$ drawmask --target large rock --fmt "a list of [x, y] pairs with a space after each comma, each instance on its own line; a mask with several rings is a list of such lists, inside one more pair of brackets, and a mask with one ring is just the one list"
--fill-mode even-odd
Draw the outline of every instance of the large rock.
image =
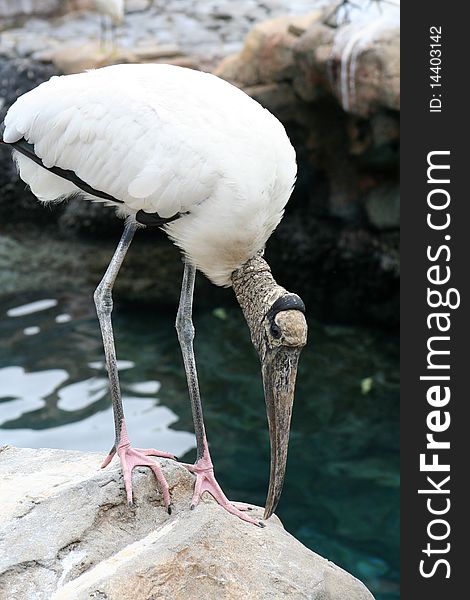
[[250, 31], [245, 40], [244, 46], [240, 53], [224, 60], [217, 68], [215, 72], [227, 79], [248, 86], [290, 79], [295, 75], [294, 53], [293, 53], [297, 35], [305, 30], [321, 16], [320, 10], [304, 16], [291, 16], [279, 17], [259, 23]]
[[[50, 211], [44, 210], [26, 188], [25, 184], [21, 181], [11, 158], [11, 149], [0, 143], [0, 222], [5, 223], [19, 221], [45, 222], [51, 218]], [[48, 80], [54, 73], [54, 69], [50, 66], [19, 58], [5, 57], [0, 55], [0, 125], [8, 109], [19, 96], [34, 88], [41, 83]]]
[[220, 76], [246, 89], [252, 86], [290, 81], [300, 99], [310, 102], [329, 94], [336, 98], [347, 112], [366, 117], [382, 109], [399, 110], [400, 105], [399, 68], [400, 46], [400, 34], [398, 24], [394, 19], [378, 19], [333, 28], [325, 23], [324, 13], [317, 11], [303, 17], [279, 17], [256, 25], [247, 36], [242, 50], [237, 54], [223, 60], [214, 72]]
[[60, 46], [55, 49], [36, 53], [35, 57], [43, 62], [52, 64], [57, 73], [66, 75], [83, 72], [87, 70], [100, 68], [111, 65], [127, 63], [163, 63], [197, 69], [199, 67], [196, 60], [185, 54], [175, 45], [161, 45], [155, 44], [131, 49], [120, 47], [113, 48], [109, 47], [102, 48], [100, 42], [92, 41], [81, 45]]
[[[189, 510], [194, 478], [181, 466], [170, 460], [160, 461], [170, 487], [173, 506], [172, 517], [167, 514], [153, 477], [142, 467], [134, 471], [134, 508], [127, 508], [120, 469], [115, 465], [103, 471], [99, 469], [101, 455], [88, 453], [44, 449], [36, 450], [3, 446], [0, 450], [0, 478], [2, 482], [2, 499], [0, 506], [0, 598], [20, 600], [86, 600], [93, 598], [112, 600], [131, 600], [203, 598], [207, 600], [264, 600], [272, 599], [371, 600], [372, 596], [360, 582], [340, 568], [306, 548], [285, 531], [277, 517], [270, 518], [263, 530], [232, 517], [207, 496], [193, 512]], [[254, 506], [252, 514], [261, 518], [262, 510]]]
[[[71, 236], [63, 237], [52, 227], [34, 228], [30, 226], [11, 228], [7, 234], [0, 231], [0, 295], [5, 296], [15, 296], [41, 293], [52, 294], [62, 297], [71, 294], [78, 298], [89, 298], [94, 315], [92, 296], [108, 265], [122, 232], [123, 222], [108, 210], [108, 230], [112, 228], [114, 235], [101, 241]], [[170, 307], [175, 312], [179, 299], [183, 266], [180, 251], [159, 232], [154, 230], [144, 230], [138, 232], [117, 279], [113, 295], [116, 303], [147, 304], [154, 307]], [[232, 291], [216, 287], [203, 276], [198, 276], [196, 284], [197, 306], [209, 308], [226, 304], [234, 299]]]
[[61, 4], [60, 0], [0, 0], [0, 18], [8, 18], [21, 16], [42, 15], [50, 15], [59, 10]]
[[389, 186], [385, 185], [373, 189], [368, 195], [366, 199], [366, 209], [369, 220], [373, 225], [379, 229], [398, 229], [400, 220], [400, 203], [399, 190], [397, 186]]
[[373, 38], [361, 37], [361, 31], [351, 27], [345, 29], [342, 36], [335, 35], [334, 30], [321, 23], [315, 23], [297, 42], [294, 47], [296, 70], [294, 78], [294, 87], [301, 98], [307, 101], [315, 100], [326, 92], [332, 94], [347, 112], [366, 117], [370, 116], [381, 109], [400, 110], [400, 104], [400, 33], [398, 27], [379, 29]]

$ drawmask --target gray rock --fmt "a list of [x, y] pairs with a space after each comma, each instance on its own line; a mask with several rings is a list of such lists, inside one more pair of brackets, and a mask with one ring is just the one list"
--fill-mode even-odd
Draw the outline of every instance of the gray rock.
[[244, 87], [288, 80], [292, 80], [296, 72], [296, 67], [294, 59], [294, 49], [297, 39], [296, 35], [291, 32], [292, 29], [299, 30], [306, 29], [322, 15], [318, 10], [303, 16], [289, 16], [279, 17], [257, 24], [247, 35], [243, 49], [239, 54], [226, 59], [215, 69], [215, 74]]
[[0, 0], [0, 17], [5, 17], [7, 18], [27, 15], [42, 14], [48, 15], [56, 12], [59, 8], [61, 3], [60, 0]]
[[[311, 9], [311, 0], [299, 0], [294, 3], [287, 0], [242, 0], [235, 2], [228, 0], [206, 0], [202, 2], [194, 0], [126, 0], [126, 15], [123, 23], [117, 30], [118, 46], [134, 47], [143, 41], [179, 45], [185, 51], [210, 62], [233, 51], [234, 43], [240, 44], [253, 23], [271, 16], [287, 14], [301, 14]], [[96, 41], [99, 35], [99, 17], [94, 9], [93, 0], [69, 0], [61, 2], [57, 0], [0, 0], [0, 4], [11, 6], [11, 10], [19, 11], [19, 5], [24, 2], [29, 6], [59, 6], [61, 17], [43, 21], [47, 27], [38, 26], [37, 20], [32, 23], [31, 19], [12, 17], [7, 25], [24, 24], [8, 31], [9, 37], [8, 46], [15, 52], [31, 52], [36, 43], [38, 48], [52, 50], [59, 44], [69, 44], [72, 40], [77, 47]], [[3, 38], [0, 42], [0, 49], [6, 45]], [[315, 4], [325, 4], [324, 0], [317, 0]]]
[[[0, 231], [0, 296], [36, 294], [42, 291], [62, 297], [72, 294], [87, 301], [87, 315], [91, 309], [91, 317], [95, 316], [93, 293], [104, 274], [122, 232], [123, 222], [108, 210], [107, 223], [95, 237], [105, 239], [88, 239], [83, 236], [77, 237], [70, 233], [62, 236], [55, 226], [38, 228], [30, 226], [15, 226], [7, 232]], [[130, 303], [134, 306], [146, 304], [155, 308], [170, 307], [173, 320], [178, 305], [183, 267], [180, 252], [161, 232], [154, 230], [143, 230], [138, 232], [118, 277], [113, 295], [116, 306]], [[232, 290], [216, 287], [204, 276], [198, 275], [196, 283], [197, 308], [213, 308], [235, 301]], [[92, 233], [97, 231], [98, 225], [93, 223]], [[49, 210], [38, 207], [47, 214]]]
[[244, 46], [239, 54], [228, 57], [217, 67], [216, 74], [245, 88], [260, 84], [267, 84], [280, 81], [290, 81], [300, 99], [312, 102], [327, 94], [334, 96], [346, 112], [365, 117], [375, 114], [379, 109], [399, 110], [400, 104], [399, 69], [399, 30], [393, 23], [380, 29], [368, 39], [366, 25], [361, 38], [357, 29], [349, 26], [337, 29], [329, 28], [323, 21], [324, 13], [318, 10], [302, 17], [292, 16], [279, 17], [256, 25], [247, 35]]
[[[45, 211], [34, 198], [32, 194], [26, 190], [25, 184], [19, 179], [11, 157], [11, 149], [0, 144], [0, 221], [6, 223], [17, 220], [43, 222], [50, 219], [50, 211]], [[0, 56], [0, 123], [2, 123], [5, 115], [11, 104], [21, 95], [47, 80], [54, 74], [53, 68], [49, 65], [40, 64], [30, 60]]]
[[[173, 516], [167, 514], [153, 477], [142, 467], [134, 471], [135, 507], [127, 508], [121, 473], [117, 463], [102, 472], [99, 467], [102, 456], [96, 454], [44, 449], [20, 449], [7, 446], [0, 448], [0, 476], [2, 483], [0, 510], [0, 598], [20, 600], [86, 600], [93, 598], [112, 600], [147, 600], [151, 599], [185, 600], [198, 597], [207, 600], [278, 600], [282, 598], [313, 600], [374, 600], [364, 585], [340, 568], [306, 548], [285, 531], [276, 517], [271, 518], [263, 530], [232, 517], [207, 496], [193, 512], [189, 510], [194, 478], [181, 466], [169, 460], [159, 460], [172, 492]], [[253, 514], [261, 517], [263, 510], [254, 506]]]
[[382, 185], [372, 190], [367, 196], [365, 202], [365, 206], [370, 223], [379, 229], [398, 229], [400, 222], [400, 197], [398, 185]]

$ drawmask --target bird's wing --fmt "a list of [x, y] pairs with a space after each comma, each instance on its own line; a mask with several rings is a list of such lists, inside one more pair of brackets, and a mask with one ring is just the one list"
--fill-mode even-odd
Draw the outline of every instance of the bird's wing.
[[[208, 197], [216, 181], [214, 166], [192, 147], [185, 130], [178, 127], [177, 115], [147, 98], [145, 88], [139, 89], [139, 81], [129, 81], [129, 89], [112, 77], [96, 76], [96, 71], [65, 77], [55, 77], [18, 99], [8, 112], [5, 121], [4, 141], [11, 144], [23, 138], [34, 147], [34, 151], [46, 167], [54, 167], [73, 172], [90, 186], [122, 201], [132, 209], [158, 213], [163, 217], [169, 217], [178, 212], [185, 212]], [[54, 176], [37, 166], [33, 169], [29, 160], [22, 157], [20, 163], [21, 175], [38, 197], [50, 200], [78, 191], [74, 186], [56, 186], [51, 193], [50, 178]]]

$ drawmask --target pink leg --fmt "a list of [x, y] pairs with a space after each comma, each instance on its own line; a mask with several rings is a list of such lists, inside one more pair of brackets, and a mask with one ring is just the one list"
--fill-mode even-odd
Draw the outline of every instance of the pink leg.
[[[155, 461], [148, 457], [152, 456], [175, 459], [172, 454], [151, 449], [136, 449], [132, 448], [127, 432], [124, 419], [122, 423], [119, 446], [117, 447], [117, 453], [121, 462], [124, 481], [129, 506], [133, 505], [132, 480], [132, 470], [138, 466], [145, 466], [150, 468], [153, 472], [156, 478], [163, 496], [163, 500], [169, 514], [171, 514], [171, 509], [169, 489], [168, 485], [163, 475], [160, 465]], [[114, 449], [106, 458], [102, 464], [102, 468], [105, 468], [111, 461], [116, 451]]]
[[193, 465], [182, 463], [190, 472], [196, 474], [196, 480], [194, 492], [190, 508], [193, 509], [199, 504], [201, 497], [204, 492], [208, 492], [227, 512], [236, 516], [245, 521], [260, 527], [265, 527], [264, 523], [247, 515], [244, 511], [252, 510], [252, 506], [242, 503], [230, 502], [227, 498], [216, 480], [206, 438], [204, 436], [204, 452], [202, 457]]

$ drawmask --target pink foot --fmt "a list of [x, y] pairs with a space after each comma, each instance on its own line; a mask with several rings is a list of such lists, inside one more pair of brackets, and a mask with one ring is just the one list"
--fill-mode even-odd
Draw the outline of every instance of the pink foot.
[[[142, 466], [149, 467], [153, 472], [156, 478], [163, 496], [163, 500], [169, 514], [171, 514], [171, 503], [169, 491], [169, 487], [163, 475], [160, 465], [149, 457], [152, 456], [175, 459], [175, 456], [169, 453], [158, 451], [154, 449], [135, 449], [131, 447], [124, 421], [123, 420], [120, 438], [120, 442], [117, 449], [117, 453], [120, 459], [128, 503], [131, 507], [133, 503], [132, 480], [132, 471], [135, 467]], [[104, 468], [110, 463], [116, 452], [114, 449], [106, 458], [100, 468]]]
[[199, 503], [203, 492], [209, 492], [219, 505], [220, 505], [228, 512], [249, 523], [251, 523], [259, 527], [265, 527], [264, 523], [249, 516], [245, 512], [253, 509], [253, 507], [244, 503], [230, 502], [227, 498], [216, 480], [212, 463], [206, 441], [205, 440], [204, 456], [193, 465], [182, 463], [183, 466], [196, 475], [196, 480], [194, 492], [190, 507], [192, 511]]
[[255, 507], [255, 506], [248, 504], [240, 502], [235, 501], [231, 501], [231, 504], [235, 506], [238, 510], [243, 511], [252, 511]]

